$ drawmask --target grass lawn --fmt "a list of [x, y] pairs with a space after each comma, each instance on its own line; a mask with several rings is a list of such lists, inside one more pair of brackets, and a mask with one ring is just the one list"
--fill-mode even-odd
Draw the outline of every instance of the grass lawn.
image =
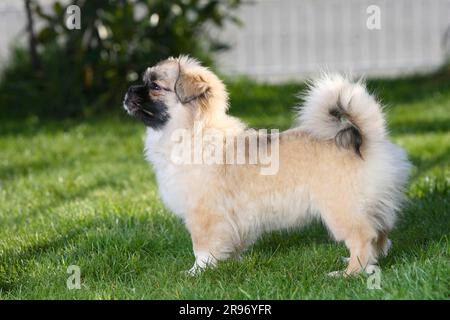
[[[14, 120], [4, 117], [0, 119], [0, 299], [222, 299], [368, 299], [412, 298], [417, 299], [449, 298], [450, 292], [450, 74], [443, 73], [430, 77], [418, 77], [398, 80], [370, 81], [370, 87], [387, 104], [388, 122], [395, 142], [406, 148], [414, 165], [411, 184], [408, 191], [409, 201], [399, 225], [392, 234], [393, 246], [388, 257], [380, 261], [381, 275], [381, 290], [369, 290], [366, 285], [367, 277], [329, 278], [327, 272], [345, 268], [339, 257], [347, 255], [344, 245], [332, 242], [323, 227], [319, 223], [302, 230], [271, 233], [265, 236], [245, 254], [242, 261], [227, 261], [195, 278], [183, 275], [182, 271], [190, 268], [194, 260], [189, 236], [182, 223], [167, 211], [159, 199], [153, 173], [142, 157], [144, 126], [120, 113], [109, 117], [62, 121], [40, 120], [36, 117]], [[256, 84], [242, 80], [231, 83], [232, 112], [247, 121], [251, 126], [286, 129], [291, 123], [290, 107], [295, 103], [295, 93], [303, 87], [297, 84], [277, 86]], [[82, 283], [80, 290], [68, 290], [66, 285], [68, 265], [80, 266]]]

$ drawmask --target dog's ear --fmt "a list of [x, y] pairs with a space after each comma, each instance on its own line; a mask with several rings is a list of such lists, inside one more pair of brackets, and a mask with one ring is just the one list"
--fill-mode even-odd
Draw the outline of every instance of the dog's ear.
[[205, 97], [210, 89], [210, 87], [203, 77], [199, 74], [192, 72], [187, 72], [180, 68], [178, 78], [175, 84], [175, 91], [180, 101], [184, 104], [188, 103], [198, 98]]

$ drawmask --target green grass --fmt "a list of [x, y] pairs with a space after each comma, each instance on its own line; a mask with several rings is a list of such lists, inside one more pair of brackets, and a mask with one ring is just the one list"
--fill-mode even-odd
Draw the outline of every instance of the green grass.
[[[123, 114], [108, 117], [78, 120], [54, 121], [29, 117], [25, 119], [0, 119], [0, 299], [81, 299], [167, 299], [238, 298], [265, 299], [367, 299], [413, 298], [418, 299], [448, 298], [450, 293], [450, 207], [449, 203], [450, 157], [450, 75], [445, 73], [427, 77], [369, 82], [371, 87], [386, 104], [390, 128], [395, 141], [407, 150], [415, 166], [408, 194], [409, 200], [399, 224], [391, 236], [394, 244], [389, 256], [380, 262], [382, 290], [368, 290], [366, 284], [367, 276], [344, 279], [326, 277], [329, 271], [345, 268], [340, 258], [348, 253], [343, 245], [332, 242], [323, 227], [317, 224], [302, 230], [267, 234], [245, 254], [242, 261], [227, 261], [195, 278], [182, 274], [193, 262], [190, 239], [182, 223], [165, 209], [158, 197], [153, 173], [142, 157], [144, 127]], [[256, 84], [242, 80], [231, 84], [232, 113], [244, 118], [251, 126], [286, 129], [291, 123], [290, 107], [295, 103], [295, 93], [303, 86], [296, 84], [277, 86]], [[82, 286], [80, 290], [67, 290], [68, 265], [77, 265], [81, 268]]]

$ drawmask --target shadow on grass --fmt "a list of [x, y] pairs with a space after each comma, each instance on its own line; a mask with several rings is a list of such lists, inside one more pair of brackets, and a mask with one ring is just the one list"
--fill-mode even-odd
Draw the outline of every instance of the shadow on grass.
[[25, 176], [31, 172], [36, 173], [49, 170], [54, 168], [58, 166], [54, 161], [46, 161], [42, 160], [40, 161], [31, 161], [24, 163], [16, 163], [13, 165], [2, 165], [0, 168], [0, 181], [5, 182], [6, 180], [19, 178]]
[[450, 132], [450, 120], [448, 119], [419, 120], [417, 119], [413, 121], [398, 121], [392, 122], [388, 125], [391, 129], [392, 134], [396, 135], [401, 134], [422, 134], [444, 132]]
[[448, 200], [450, 197], [450, 190], [448, 182], [442, 181], [442, 184], [437, 184], [410, 198], [401, 216], [397, 225], [392, 234], [393, 244], [392, 250], [385, 261], [386, 265], [390, 265], [395, 264], [396, 257], [400, 256], [413, 258], [420, 254], [421, 248], [424, 249], [422, 252], [426, 251], [426, 248], [433, 244], [438, 243], [450, 235], [450, 227], [448, 223], [450, 220], [450, 204]]
[[82, 126], [86, 129], [87, 133], [98, 134], [99, 131], [105, 129], [111, 130], [110, 125], [114, 125], [115, 132], [122, 135], [131, 135], [145, 126], [142, 123], [130, 117], [123, 111], [113, 112], [107, 115], [100, 115], [89, 117], [78, 117], [62, 119], [59, 120], [50, 118], [41, 118], [31, 115], [22, 119], [10, 118], [0, 118], [0, 137], [16, 136], [19, 137], [27, 137], [31, 138], [39, 134], [55, 135], [64, 132], [69, 132], [75, 128]]
[[439, 70], [435, 73], [427, 75], [422, 75], [391, 79], [376, 79], [368, 81], [368, 88], [373, 92], [382, 100], [383, 104], [393, 105], [407, 103], [412, 103], [421, 101], [437, 94], [445, 93], [450, 91], [450, 68], [447, 66]]
[[414, 181], [421, 176], [425, 174], [430, 170], [436, 167], [443, 167], [450, 162], [450, 148], [445, 148], [433, 157], [428, 159], [424, 159], [419, 155], [409, 155], [410, 159], [417, 168], [417, 170], [411, 178], [411, 181]]

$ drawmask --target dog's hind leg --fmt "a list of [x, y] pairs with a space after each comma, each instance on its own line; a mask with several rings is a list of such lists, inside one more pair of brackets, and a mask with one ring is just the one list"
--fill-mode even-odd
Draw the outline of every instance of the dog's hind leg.
[[377, 256], [387, 256], [388, 252], [390, 249], [392, 245], [392, 241], [388, 238], [387, 233], [386, 231], [381, 231], [378, 233], [378, 237], [375, 244], [377, 253]]
[[366, 269], [370, 265], [376, 263], [375, 251], [374, 242], [373, 230], [360, 225], [355, 228], [345, 241], [345, 243], [348, 248], [350, 252], [350, 256], [347, 267], [345, 271], [346, 275], [356, 274]]
[[350, 275], [357, 274], [376, 262], [376, 257], [374, 243], [374, 238], [372, 235], [373, 230], [360, 226], [359, 226], [352, 230], [345, 241], [345, 243], [350, 252], [350, 257], [343, 260], [347, 263], [347, 267], [344, 272], [340, 271], [331, 273], [330, 275]]
[[[376, 254], [378, 258], [379, 257], [381, 256], [386, 257], [388, 253], [388, 252], [392, 246], [392, 241], [387, 237], [387, 233], [385, 232], [378, 232], [378, 237], [375, 243]], [[344, 263], [348, 263], [350, 261], [350, 257], [341, 257], [341, 259]]]
[[330, 273], [330, 275], [349, 275], [356, 274], [362, 271], [369, 265], [376, 263], [376, 259], [378, 254], [376, 248], [376, 242], [378, 234], [377, 230], [373, 227], [368, 218], [363, 214], [355, 213], [352, 208], [343, 206], [341, 201], [340, 206], [330, 207], [322, 213], [322, 219], [332, 235], [338, 241], [344, 241], [350, 252], [350, 257], [345, 260], [348, 264], [344, 272], [339, 271]]

